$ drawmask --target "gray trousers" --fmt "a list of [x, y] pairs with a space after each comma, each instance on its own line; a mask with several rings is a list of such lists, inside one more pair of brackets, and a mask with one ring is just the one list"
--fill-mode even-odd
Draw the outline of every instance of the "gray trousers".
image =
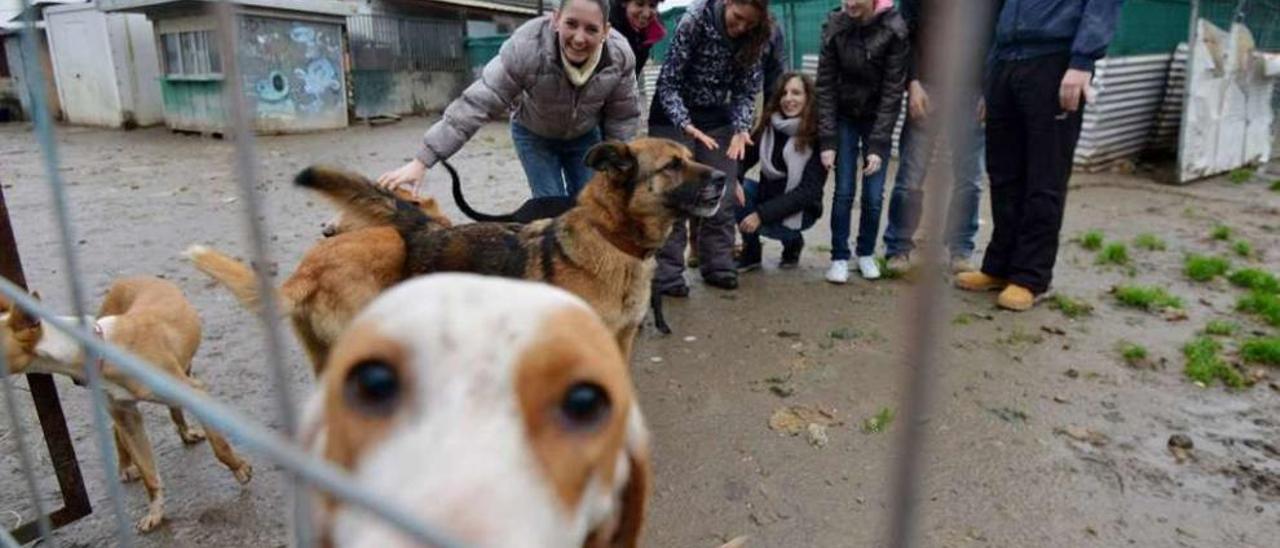
[[[732, 254], [735, 238], [735, 212], [737, 205], [732, 189], [728, 189], [723, 195], [720, 208], [713, 217], [701, 220], [697, 224], [697, 251], [700, 271], [704, 277], [716, 272], [737, 273]], [[733, 134], [732, 128], [727, 126], [709, 130], [700, 128], [720, 144], [717, 150], [708, 150], [678, 129], [670, 126], [650, 126], [648, 136], [675, 140], [694, 151], [695, 160], [725, 173], [730, 184], [736, 184], [738, 173], [738, 162], [727, 158], [726, 153]], [[657, 267], [653, 284], [655, 291], [687, 286], [683, 274], [685, 267], [685, 251], [688, 241], [688, 221], [680, 220], [676, 224], [668, 240], [657, 256]]]

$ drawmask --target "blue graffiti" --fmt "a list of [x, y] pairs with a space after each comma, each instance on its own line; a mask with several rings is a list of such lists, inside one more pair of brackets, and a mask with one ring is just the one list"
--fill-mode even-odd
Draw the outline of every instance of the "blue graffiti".
[[310, 61], [305, 70], [295, 69], [295, 73], [303, 82], [303, 92], [311, 96], [312, 101], [301, 107], [307, 112], [317, 112], [323, 107], [325, 94], [330, 91], [338, 91], [342, 89], [342, 85], [338, 79], [337, 71], [331, 62], [325, 58], [321, 58]]

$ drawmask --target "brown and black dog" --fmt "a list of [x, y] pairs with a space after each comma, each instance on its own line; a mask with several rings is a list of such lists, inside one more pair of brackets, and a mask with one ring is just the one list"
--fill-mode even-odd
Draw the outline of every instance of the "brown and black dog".
[[505, 223], [476, 223], [440, 229], [414, 207], [369, 184], [364, 178], [325, 168], [308, 168], [294, 180], [299, 185], [317, 190], [334, 201], [345, 212], [375, 222], [390, 222], [405, 242], [405, 277], [436, 272], [468, 272], [542, 281], [567, 289], [592, 305], [614, 333], [625, 356], [630, 357], [633, 340], [649, 306], [655, 254], [666, 241], [676, 221], [685, 217], [709, 217], [717, 211], [726, 185], [726, 174], [694, 161], [688, 148], [667, 139], [643, 138], [628, 143], [604, 142], [590, 149], [584, 161], [597, 173], [581, 192], [576, 206], [561, 216], [527, 224]]
[[[649, 304], [650, 285], [655, 265], [653, 258], [678, 218], [711, 216], [716, 210], [725, 187], [725, 175], [693, 160], [688, 149], [670, 140], [640, 139], [628, 144], [609, 142], [595, 146], [586, 158], [597, 174], [579, 196], [578, 205], [560, 217], [528, 224], [476, 223], [451, 227], [358, 175], [337, 169], [311, 167], [296, 176], [297, 184], [320, 191], [359, 221], [374, 226], [340, 234], [315, 244], [279, 291], [281, 313], [289, 317], [318, 374], [322, 368], [330, 346], [354, 316], [381, 291], [410, 276], [432, 272], [460, 271], [544, 281], [567, 289], [588, 301], [600, 313], [629, 358], [631, 344]], [[197, 268], [227, 287], [246, 308], [257, 311], [260, 299], [255, 272], [246, 264], [206, 246], [193, 246], [185, 253]]]

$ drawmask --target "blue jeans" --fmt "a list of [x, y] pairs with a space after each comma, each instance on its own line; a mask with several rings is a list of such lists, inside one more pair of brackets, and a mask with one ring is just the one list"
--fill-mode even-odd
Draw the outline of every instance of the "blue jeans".
[[[979, 226], [979, 207], [982, 179], [984, 171], [985, 141], [984, 130], [974, 117], [964, 115], [963, 122], [951, 130], [948, 141], [951, 149], [952, 187], [945, 224], [944, 242], [952, 257], [968, 257], [974, 252], [974, 242]], [[906, 254], [915, 248], [913, 237], [919, 225], [923, 202], [924, 182], [938, 142], [937, 131], [908, 122], [904, 127], [901, 137], [899, 153], [900, 162], [890, 200], [888, 225], [885, 234], [886, 256]]]
[[[816, 223], [817, 218], [808, 218], [802, 213], [802, 221], [799, 229], [788, 228], [780, 222], [766, 224], [762, 223], [754, 234], [742, 234], [744, 241], [751, 240], [758, 241], [761, 236], [780, 241], [784, 243], [789, 243], [802, 238], [802, 232]], [[759, 184], [756, 179], [744, 178], [742, 183], [745, 199], [744, 207], [738, 209], [735, 215], [736, 221], [740, 222], [752, 212], [755, 208], [759, 191]]]
[[[859, 171], [859, 159], [872, 128], [870, 123], [858, 123], [842, 117], [838, 123], [838, 142], [835, 184], [831, 217], [832, 249], [832, 260], [849, 260], [851, 256], [848, 242], [850, 234], [855, 186]], [[860, 218], [856, 249], [857, 257], [873, 255], [878, 235], [883, 199], [887, 158], [883, 158], [882, 168], [874, 174], [862, 177], [862, 196], [860, 206]]]
[[568, 140], [545, 138], [534, 133], [516, 122], [511, 122], [511, 130], [514, 147], [524, 170], [533, 197], [564, 196], [575, 197], [593, 175], [594, 171], [587, 167], [584, 161], [587, 151], [602, 140], [599, 129], [594, 128], [583, 136]]

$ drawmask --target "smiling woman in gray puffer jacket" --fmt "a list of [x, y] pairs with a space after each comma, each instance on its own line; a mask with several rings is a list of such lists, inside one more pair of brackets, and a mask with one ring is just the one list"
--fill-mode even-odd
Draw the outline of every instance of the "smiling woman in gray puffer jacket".
[[625, 38], [609, 26], [607, 0], [562, 0], [557, 11], [522, 24], [502, 46], [498, 55], [485, 66], [481, 78], [469, 86], [444, 112], [443, 118], [429, 128], [414, 159], [402, 167], [382, 175], [377, 182], [386, 188], [419, 183], [427, 168], [457, 152], [484, 123], [514, 108], [510, 115], [512, 138], [534, 197], [576, 195], [592, 174], [583, 161], [587, 150], [603, 138], [626, 141], [635, 136], [640, 115], [635, 76], [635, 58]]

